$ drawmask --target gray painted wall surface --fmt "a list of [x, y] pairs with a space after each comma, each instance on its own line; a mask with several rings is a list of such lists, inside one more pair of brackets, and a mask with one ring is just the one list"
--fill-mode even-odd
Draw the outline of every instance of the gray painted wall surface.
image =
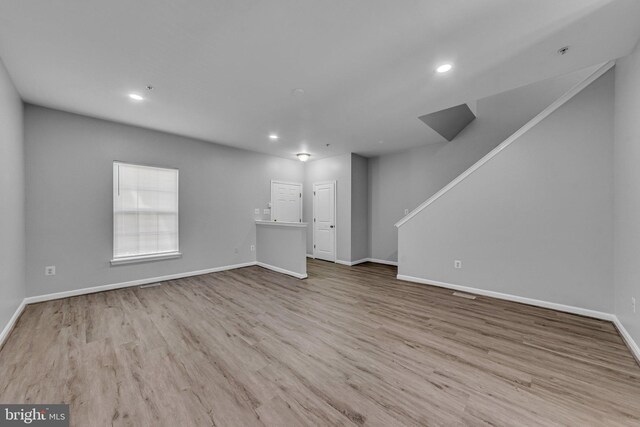
[[0, 61], [0, 198], [2, 206], [0, 213], [0, 238], [3, 243], [0, 247], [0, 330], [1, 332], [22, 301], [25, 295], [25, 222], [24, 218], [25, 208], [25, 192], [23, 128], [23, 104], [2, 62]]
[[[246, 262], [255, 261], [255, 253], [250, 252], [250, 245], [255, 243], [254, 208], [267, 208], [270, 197], [270, 179], [303, 182], [303, 166], [299, 161], [287, 160], [178, 136], [29, 105], [25, 109], [26, 136], [27, 236], [27, 294], [31, 296], [199, 270]], [[180, 168], [180, 247], [183, 257], [178, 259], [112, 267], [109, 262], [112, 257], [112, 164], [114, 160]], [[46, 265], [57, 265], [56, 276], [43, 276]]]
[[397, 231], [394, 224], [404, 216], [404, 209], [412, 210], [438, 191], [513, 133], [587, 75], [589, 69], [568, 75], [540, 82], [480, 100], [477, 105], [478, 118], [469, 125], [451, 142], [424, 146], [406, 151], [369, 159], [370, 246], [372, 258], [393, 261], [397, 261]]
[[[459, 184], [400, 228], [399, 232], [400, 274], [612, 313], [613, 307], [613, 132], [614, 74], [610, 71], [536, 126]], [[453, 269], [453, 259], [462, 259], [463, 269]]]
[[306, 263], [307, 263], [306, 250], [307, 227], [294, 227], [271, 222], [265, 223], [256, 223], [256, 255], [257, 261], [263, 263], [295, 273], [306, 276], [307, 272]]
[[337, 212], [336, 225], [337, 251], [337, 260], [351, 261], [351, 153], [312, 161], [306, 163], [304, 169], [303, 214], [303, 222], [309, 223], [307, 239], [307, 254], [313, 254], [313, 183], [337, 180], [336, 191], [336, 208]]
[[[636, 343], [640, 345], [640, 178], [640, 48], [636, 47], [634, 53], [617, 61], [615, 72], [616, 77], [615, 98], [615, 144], [614, 153], [615, 189], [614, 222], [615, 260], [615, 313]], [[631, 298], [636, 297], [636, 313], [632, 312]]]
[[360, 155], [352, 154], [351, 174], [352, 178], [351, 221], [351, 261], [357, 261], [369, 257], [370, 250], [369, 241], [369, 203], [368, 198], [369, 194], [368, 189], [368, 160]]

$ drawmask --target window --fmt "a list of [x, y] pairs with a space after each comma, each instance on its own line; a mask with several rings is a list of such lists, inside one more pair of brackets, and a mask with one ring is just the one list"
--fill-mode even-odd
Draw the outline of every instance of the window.
[[114, 197], [113, 209], [114, 231], [114, 247], [112, 264], [119, 264], [149, 260], [173, 258], [180, 256], [178, 234], [178, 170], [114, 162]]

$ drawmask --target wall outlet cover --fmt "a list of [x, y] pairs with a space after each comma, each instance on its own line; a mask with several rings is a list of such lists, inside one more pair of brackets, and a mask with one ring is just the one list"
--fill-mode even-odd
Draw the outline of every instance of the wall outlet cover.
[[56, 267], [54, 266], [46, 266], [45, 269], [45, 275], [47, 276], [51, 276], [56, 274]]
[[463, 268], [462, 267], [462, 261], [460, 260], [454, 260], [454, 268], [459, 269]]

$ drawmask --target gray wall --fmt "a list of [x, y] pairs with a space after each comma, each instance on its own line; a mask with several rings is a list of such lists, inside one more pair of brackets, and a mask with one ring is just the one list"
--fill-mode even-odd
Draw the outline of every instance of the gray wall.
[[352, 186], [351, 201], [351, 261], [357, 261], [365, 258], [369, 258], [370, 249], [369, 242], [369, 223], [368, 160], [356, 154], [352, 154], [351, 175]]
[[[29, 105], [25, 109], [26, 138], [27, 238], [27, 292], [30, 296], [187, 272], [246, 262], [255, 261], [255, 253], [250, 252], [250, 245], [255, 243], [254, 208], [267, 208], [270, 197], [270, 179], [302, 182], [304, 174], [301, 163], [173, 135]], [[112, 164], [114, 160], [180, 168], [180, 247], [183, 257], [179, 259], [111, 267], [109, 262], [112, 257]], [[57, 265], [56, 276], [43, 276], [46, 265]]]
[[313, 254], [313, 199], [312, 195], [314, 183], [337, 180], [336, 197], [336, 204], [337, 216], [336, 220], [337, 260], [351, 261], [351, 153], [346, 154], [313, 161], [305, 163], [304, 171], [303, 212], [304, 222], [309, 223], [307, 239], [307, 254]]
[[[399, 233], [400, 274], [611, 313], [613, 309], [613, 140], [614, 74], [610, 71], [536, 126], [459, 184], [400, 228]], [[462, 259], [463, 269], [453, 269], [453, 259]]]
[[307, 276], [306, 240], [307, 236], [306, 228], [299, 225], [284, 225], [278, 222], [265, 221], [256, 226], [256, 238], [257, 242], [256, 253], [256, 260], [261, 263], [296, 274], [299, 278]]
[[[640, 345], [640, 174], [640, 48], [637, 47], [633, 54], [617, 61], [615, 72], [616, 77], [615, 98], [615, 144], [614, 153], [615, 189], [614, 221], [615, 245], [615, 313], [636, 343]], [[631, 298], [636, 297], [636, 313], [632, 312]]]
[[412, 210], [442, 188], [558, 98], [571, 87], [586, 77], [588, 69], [568, 75], [540, 82], [483, 99], [478, 102], [478, 118], [460, 133], [452, 142], [423, 146], [410, 150], [369, 159], [370, 246], [372, 258], [391, 261], [397, 261], [397, 231], [394, 224], [403, 217], [405, 209]]
[[16, 91], [2, 62], [0, 62], [0, 198], [2, 205], [0, 212], [0, 239], [2, 243], [0, 247], [0, 330], [1, 332], [25, 296], [25, 222], [24, 218], [25, 206], [23, 125], [23, 107], [21, 99]]

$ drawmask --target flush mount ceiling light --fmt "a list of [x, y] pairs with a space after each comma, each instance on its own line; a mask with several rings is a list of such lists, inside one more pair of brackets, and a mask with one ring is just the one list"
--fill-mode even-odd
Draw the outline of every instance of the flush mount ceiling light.
[[298, 153], [297, 156], [300, 161], [305, 162], [310, 158], [310, 154], [306, 153]]
[[436, 68], [436, 72], [441, 73], [445, 73], [449, 71], [453, 68], [452, 64], [448, 63], [440, 65]]
[[131, 93], [127, 96], [129, 96], [129, 98], [135, 101], [141, 101], [145, 99], [140, 95], [135, 93]]
[[276, 134], [273, 133], [269, 135], [269, 139], [274, 141], [279, 139], [279, 136]]

